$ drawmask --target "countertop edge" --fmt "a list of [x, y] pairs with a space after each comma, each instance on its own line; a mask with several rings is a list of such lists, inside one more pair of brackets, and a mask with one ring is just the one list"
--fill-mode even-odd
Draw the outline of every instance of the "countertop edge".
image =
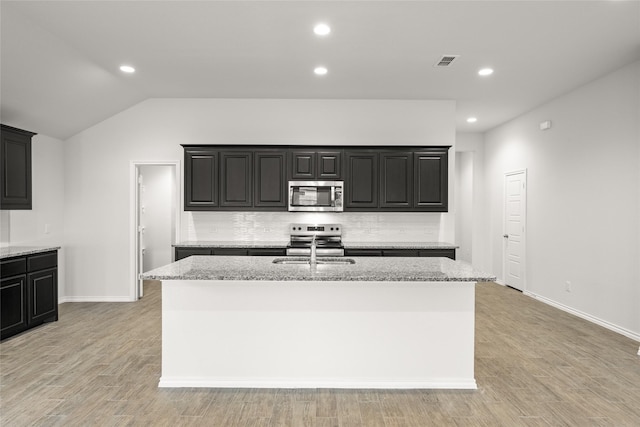
[[[452, 244], [447, 242], [351, 242], [343, 242], [345, 250], [354, 249], [459, 249], [459, 245]], [[210, 241], [197, 242], [187, 241], [176, 243], [171, 246], [175, 248], [268, 248], [286, 249], [288, 242], [234, 242], [222, 241], [218, 242]]]
[[6, 247], [0, 248], [0, 259], [5, 259], [10, 258], [30, 255], [47, 252], [53, 251], [61, 249], [61, 246], [46, 246], [36, 247], [24, 246], [20, 246], [12, 247]]

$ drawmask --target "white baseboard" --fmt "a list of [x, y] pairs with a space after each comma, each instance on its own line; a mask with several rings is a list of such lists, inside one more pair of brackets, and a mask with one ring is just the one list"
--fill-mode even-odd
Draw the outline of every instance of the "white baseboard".
[[227, 379], [200, 377], [160, 377], [158, 388], [307, 388], [358, 389], [461, 389], [476, 390], [477, 386], [475, 379], [462, 380], [456, 379], [439, 379], [410, 381], [402, 380], [395, 381], [391, 380], [382, 380], [338, 379], [334, 380], [326, 379], [319, 380], [309, 379], [252, 379], [248, 378], [234, 379]]
[[57, 300], [59, 304], [69, 302], [132, 302], [136, 301], [129, 297], [119, 296], [121, 297], [115, 296], [68, 296], [66, 297], [61, 297]]
[[[625, 336], [636, 341], [640, 342], [640, 334], [634, 332], [599, 318], [575, 309], [542, 296], [525, 290], [523, 293], [544, 303], [576, 316], [588, 321]], [[640, 356], [640, 349], [639, 354]]]

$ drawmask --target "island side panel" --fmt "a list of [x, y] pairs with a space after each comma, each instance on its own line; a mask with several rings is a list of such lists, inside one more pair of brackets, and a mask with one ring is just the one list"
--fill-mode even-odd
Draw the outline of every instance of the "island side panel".
[[204, 281], [177, 281], [162, 281], [162, 374], [159, 387], [390, 388], [442, 388], [475, 389], [474, 360], [475, 282], [332, 282]]

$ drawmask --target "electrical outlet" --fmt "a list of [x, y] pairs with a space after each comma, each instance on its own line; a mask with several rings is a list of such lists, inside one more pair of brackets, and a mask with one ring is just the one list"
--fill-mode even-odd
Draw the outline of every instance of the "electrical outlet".
[[50, 232], [50, 226], [49, 224], [45, 224], [44, 227], [44, 234], [49, 234]]
[[571, 292], [572, 288], [572, 284], [570, 280], [569, 282], [568, 279], [565, 283], [565, 291], [567, 292]]

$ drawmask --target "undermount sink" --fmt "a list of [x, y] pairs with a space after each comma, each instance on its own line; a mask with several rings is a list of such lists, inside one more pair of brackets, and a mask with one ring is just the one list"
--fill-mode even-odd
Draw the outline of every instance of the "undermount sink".
[[[348, 265], [355, 264], [355, 260], [350, 258], [334, 257], [336, 258], [318, 258], [315, 264], [322, 265]], [[275, 264], [287, 264], [310, 265], [310, 258], [298, 257], [288, 257], [286, 258], [277, 258], [272, 261]]]

